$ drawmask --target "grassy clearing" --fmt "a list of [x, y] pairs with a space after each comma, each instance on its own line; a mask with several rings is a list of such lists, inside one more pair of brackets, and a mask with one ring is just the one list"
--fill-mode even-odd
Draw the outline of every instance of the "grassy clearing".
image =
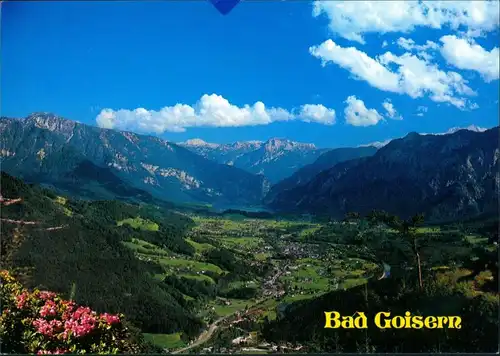
[[139, 254], [149, 256], [168, 256], [172, 255], [168, 251], [146, 241], [139, 239], [134, 239], [131, 241], [122, 242], [126, 247], [130, 249]]
[[258, 253], [256, 254], [255, 255], [255, 259], [258, 261], [264, 261], [268, 258], [272, 256], [272, 254], [268, 253]]
[[210, 277], [206, 275], [202, 274], [194, 274], [182, 273], [177, 276], [182, 277], [193, 279], [200, 281], [206, 281], [210, 283], [215, 284], [215, 281]]
[[319, 296], [321, 293], [319, 294], [294, 294], [286, 296], [283, 300], [284, 302], [289, 303], [298, 301], [302, 300], [311, 299]]
[[240, 227], [241, 222], [228, 219], [214, 218], [208, 218], [196, 216], [191, 217], [197, 224], [199, 228], [207, 228], [221, 230], [233, 230], [237, 231]]
[[313, 226], [302, 230], [299, 235], [301, 239], [306, 239], [311, 236], [313, 236], [315, 232], [319, 230], [321, 226], [319, 225], [317, 226]]
[[61, 205], [66, 205], [67, 201], [67, 199], [61, 196], [58, 196], [53, 200], [57, 203]]
[[210, 244], [206, 243], [199, 243], [192, 240], [188, 238], [185, 240], [195, 248], [196, 253], [200, 254], [206, 251], [210, 250], [214, 248], [215, 247]]
[[225, 237], [221, 239], [223, 243], [232, 248], [237, 248], [247, 250], [249, 250], [257, 248], [261, 245], [263, 244], [263, 240], [259, 238], [246, 237], [236, 238], [229, 237]]
[[466, 239], [469, 243], [474, 244], [483, 244], [487, 242], [488, 240], [488, 238], [486, 237], [477, 236], [473, 235], [470, 235], [466, 236]]
[[441, 231], [439, 227], [420, 227], [417, 229], [417, 233], [421, 234], [432, 233], [439, 233]]
[[238, 281], [236, 282], [231, 282], [228, 286], [227, 290], [242, 288], [248, 287], [249, 288], [253, 288], [258, 286], [258, 283], [255, 281]]
[[223, 274], [223, 270], [219, 267], [213, 264], [190, 260], [178, 258], [161, 258], [157, 261], [166, 267], [172, 267], [181, 269], [185, 269], [191, 272], [194, 271], [196, 272], [209, 271], [219, 274]]
[[180, 348], [186, 346], [186, 344], [181, 338], [181, 333], [167, 334], [157, 334], [143, 333], [145, 340], [150, 342], [162, 348], [169, 348], [167, 349]]
[[138, 229], [148, 231], [159, 231], [159, 225], [156, 223], [152, 221], [145, 219], [140, 218], [142, 217], [137, 217], [135, 218], [130, 218], [122, 220], [117, 222], [117, 226], [121, 226], [125, 224], [129, 225], [130, 226], [135, 229]]
[[249, 306], [253, 304], [254, 303], [250, 300], [242, 300], [230, 299], [231, 305], [223, 305], [215, 304], [217, 303], [212, 304], [215, 309], [215, 313], [219, 316], [222, 317], [228, 315], [229, 315], [245, 308], [245, 306]]
[[67, 199], [61, 196], [57, 196], [53, 201], [56, 203], [60, 205], [62, 210], [65, 215], [71, 217], [73, 214], [71, 210], [65, 206], [67, 202]]
[[348, 278], [341, 284], [340, 288], [347, 289], [349, 289], [363, 284], [367, 283], [367, 279], [363, 278]]

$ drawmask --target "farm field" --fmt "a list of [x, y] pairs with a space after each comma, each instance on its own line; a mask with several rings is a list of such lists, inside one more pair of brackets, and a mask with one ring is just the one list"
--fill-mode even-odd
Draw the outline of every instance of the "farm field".
[[[199, 316], [209, 324], [221, 318], [229, 318], [249, 313], [256, 324], [274, 321], [287, 305], [317, 298], [333, 291], [344, 291], [366, 284], [370, 280], [378, 279], [382, 273], [382, 263], [387, 262], [394, 264], [394, 256], [378, 251], [382, 243], [384, 250], [391, 239], [395, 240], [398, 232], [391, 228], [372, 227], [360, 222], [355, 224], [333, 223], [324, 224], [290, 220], [252, 219], [232, 214], [215, 218], [198, 215], [190, 216], [196, 224], [187, 234], [185, 238], [195, 251], [191, 257], [177, 254], [139, 240], [135, 244], [125, 243], [141, 258], [148, 256], [158, 262], [165, 271], [156, 277], [176, 276], [203, 284], [210, 291], [192, 296], [186, 295], [196, 306]], [[471, 252], [474, 246], [483, 246], [488, 240], [479, 234], [470, 233], [462, 236], [458, 230], [429, 227], [420, 227], [414, 231], [425, 244], [422, 250], [428, 270], [449, 271], [457, 265], [459, 257]], [[462, 276], [469, 275], [473, 271], [463, 268]], [[482, 273], [478, 278], [484, 280], [492, 276]], [[164, 339], [152, 339], [159, 346]], [[170, 346], [185, 346], [170, 341]], [[231, 257], [225, 260], [224, 252]], [[359, 239], [366, 241], [360, 244]]]

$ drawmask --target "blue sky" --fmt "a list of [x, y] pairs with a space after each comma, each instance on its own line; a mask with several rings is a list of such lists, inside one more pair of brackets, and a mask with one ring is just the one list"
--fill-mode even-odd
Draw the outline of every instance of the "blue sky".
[[1, 95], [3, 116], [24, 117], [33, 112], [46, 111], [89, 124], [156, 135], [176, 142], [198, 137], [211, 142], [231, 142], [239, 140], [263, 140], [273, 137], [284, 137], [325, 147], [351, 146], [401, 136], [411, 131], [437, 133], [456, 127], [475, 125], [488, 128], [498, 125], [498, 4], [447, 1], [433, 9], [434, 17], [423, 4], [396, 2], [325, 2], [318, 4], [304, 1], [242, 2], [228, 15], [223, 16], [208, 2], [10, 2], [2, 3], [2, 62]]

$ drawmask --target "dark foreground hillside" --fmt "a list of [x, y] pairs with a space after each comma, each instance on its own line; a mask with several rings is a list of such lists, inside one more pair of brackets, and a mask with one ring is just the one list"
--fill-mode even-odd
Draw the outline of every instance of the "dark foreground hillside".
[[[193, 248], [182, 239], [183, 232], [192, 222], [187, 218], [148, 206], [131, 205], [114, 201], [100, 201], [92, 202], [67, 200], [39, 187], [27, 185], [21, 181], [2, 172], [1, 179], [1, 196], [5, 199], [21, 199], [13, 204], [1, 208], [1, 267], [11, 270], [25, 286], [36, 287], [61, 293], [67, 297], [72, 294], [77, 303], [89, 306], [99, 312], [124, 313], [132, 323], [144, 332], [159, 332], [168, 333], [182, 330], [189, 335], [198, 334], [201, 324], [190, 311], [189, 305], [177, 290], [152, 278], [156, 267], [146, 261], [139, 260], [122, 244], [134, 237], [166, 246], [171, 250], [187, 254], [194, 253]], [[118, 226], [116, 222], [128, 218], [139, 216], [154, 218], [158, 223], [158, 231], [147, 231], [135, 230], [126, 225]]]

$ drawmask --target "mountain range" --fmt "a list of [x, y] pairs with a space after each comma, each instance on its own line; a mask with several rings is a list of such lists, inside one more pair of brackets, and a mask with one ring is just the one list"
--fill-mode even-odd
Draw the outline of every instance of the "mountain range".
[[283, 192], [304, 184], [308, 182], [322, 171], [330, 168], [342, 162], [354, 159], [372, 155], [377, 151], [377, 148], [372, 146], [365, 146], [367, 147], [347, 148], [341, 148], [333, 149], [324, 153], [317, 158], [316, 161], [301, 168], [289, 177], [284, 179], [276, 184], [272, 186], [270, 190], [264, 199], [266, 203], [271, 202], [274, 197]]
[[375, 209], [381, 209], [400, 216], [407, 216], [422, 212], [426, 214], [428, 220], [450, 220], [483, 214], [498, 214], [498, 198], [500, 182], [499, 167], [500, 154], [499, 145], [499, 127], [484, 131], [460, 130], [444, 135], [421, 135], [413, 132], [403, 138], [393, 140], [372, 155], [342, 162], [321, 172], [305, 183], [271, 196], [267, 203], [275, 210], [325, 214], [336, 217], [342, 217], [348, 212], [367, 213]]
[[499, 168], [498, 127], [487, 130], [480, 128], [454, 129], [442, 134], [410, 134], [381, 145], [374, 144], [350, 148], [324, 149], [313, 145], [275, 138], [265, 141], [238, 142], [231, 144], [215, 144], [196, 139], [177, 144], [156, 137], [89, 126], [46, 113], [35, 113], [24, 119], [0, 118], [0, 160], [2, 170], [31, 182], [41, 183], [71, 194], [93, 199], [107, 199], [122, 198], [150, 202], [155, 199], [177, 203], [188, 203], [244, 207], [248, 208], [262, 206], [281, 213], [304, 213], [323, 214], [338, 218], [350, 211], [365, 213], [377, 208], [403, 216], [425, 211], [428, 220], [442, 220], [498, 212]]
[[[122, 132], [94, 127], [67, 120], [51, 114], [37, 113], [22, 119], [0, 118], [0, 154], [2, 170], [30, 181], [44, 184], [68, 191], [77, 191], [83, 195], [111, 197], [115, 195], [129, 197], [150, 195], [156, 198], [174, 202], [219, 203], [242, 204], [249, 205], [258, 204], [269, 185], [265, 178], [228, 165], [220, 164], [196, 154], [180, 146], [155, 137], [139, 135], [129, 132]], [[119, 195], [117, 189], [122, 190]]]
[[296, 171], [302, 167], [313, 162], [323, 153], [330, 149], [321, 149], [312, 144], [296, 142], [285, 139], [273, 138], [266, 141], [257, 141], [237, 142], [229, 144], [219, 144], [209, 143], [199, 139], [189, 140], [179, 144], [202, 156], [223, 164], [231, 165], [242, 169], [251, 173], [264, 175], [272, 185], [290, 176]]

